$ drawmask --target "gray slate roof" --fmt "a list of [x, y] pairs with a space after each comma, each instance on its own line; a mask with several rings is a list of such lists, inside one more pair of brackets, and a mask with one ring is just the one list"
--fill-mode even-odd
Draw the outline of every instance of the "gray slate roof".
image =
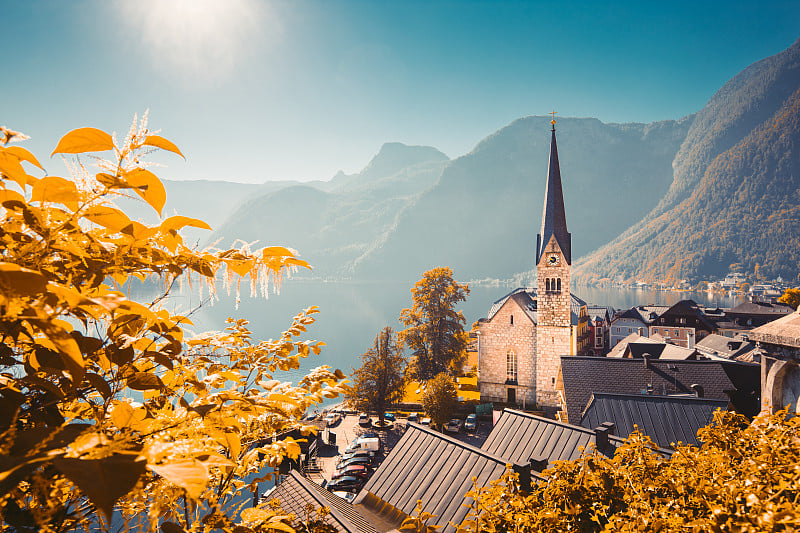
[[306, 515], [306, 505], [311, 504], [315, 510], [321, 507], [329, 507], [330, 513], [325, 517], [325, 522], [334, 527], [340, 532], [347, 533], [378, 533], [375, 527], [348, 502], [306, 478], [301, 474], [292, 470], [284, 480], [273, 491], [266, 495], [267, 500], [280, 499], [282, 509], [289, 513], [293, 513], [299, 519], [304, 519]]
[[[583, 449], [596, 443], [594, 428], [590, 429], [557, 421], [510, 409], [505, 409], [481, 448], [489, 453], [500, 456], [513, 463], [523, 464], [533, 459], [546, 459], [548, 463], [559, 460], [571, 460], [580, 457]], [[613, 436], [609, 438], [609, 446], [598, 451], [609, 456], [613, 455], [613, 451], [621, 444], [623, 439]]]
[[744, 339], [740, 334], [733, 338], [716, 334], [712, 334], [705, 337], [696, 344], [696, 348], [702, 353], [712, 356], [716, 355], [730, 359], [741, 360], [740, 357], [747, 357], [747, 360], [752, 360], [752, 353], [756, 348], [755, 343]]
[[594, 428], [605, 422], [615, 423], [615, 431], [618, 436], [625, 437], [631, 434], [636, 426], [641, 432], [650, 437], [661, 447], [668, 447], [679, 441], [684, 443], [697, 445], [697, 431], [711, 422], [715, 409], [727, 409], [728, 401], [715, 399], [690, 397], [612, 394], [608, 393], [594, 393], [580, 420], [580, 425], [587, 428]]
[[721, 400], [730, 399], [736, 411], [749, 416], [757, 414], [760, 408], [760, 364], [729, 361], [691, 360], [671, 360], [566, 356], [561, 358], [561, 376], [566, 404], [567, 420], [574, 423], [579, 422], [583, 411], [594, 393], [640, 394], [649, 387], [656, 395], [693, 394], [692, 384], [700, 384], [704, 390], [704, 397]]
[[[537, 324], [537, 300], [536, 302], [537, 290], [535, 287], [521, 287], [515, 289], [493, 303], [488, 313], [487, 317], [490, 321], [509, 299], [514, 299], [521, 308], [525, 310], [526, 314], [533, 323]], [[580, 307], [587, 305], [582, 299], [571, 293], [570, 307], [571, 311], [571, 323], [577, 326], [580, 313]]]
[[472, 487], [472, 479], [476, 476], [478, 485], [485, 486], [492, 480], [498, 479], [504, 473], [507, 460], [423, 426], [410, 423], [406, 432], [360, 492], [354, 503], [361, 504], [398, 522], [402, 517], [413, 513], [417, 500], [422, 500], [422, 509], [437, 516], [431, 522], [443, 526], [438, 532], [452, 533], [456, 530], [449, 522], [457, 524], [464, 520], [469, 508], [462, 505], [468, 501], [463, 497]]

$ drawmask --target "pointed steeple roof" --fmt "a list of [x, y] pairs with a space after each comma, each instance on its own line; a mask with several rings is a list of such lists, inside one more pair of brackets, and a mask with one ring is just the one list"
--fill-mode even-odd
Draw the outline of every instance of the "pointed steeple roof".
[[545, 248], [550, 240], [554, 235], [564, 255], [567, 264], [571, 264], [571, 236], [567, 229], [557, 148], [555, 129], [555, 120], [553, 120], [549, 165], [542, 220], [541, 231], [537, 238], [537, 244], [536, 263], [539, 264]]

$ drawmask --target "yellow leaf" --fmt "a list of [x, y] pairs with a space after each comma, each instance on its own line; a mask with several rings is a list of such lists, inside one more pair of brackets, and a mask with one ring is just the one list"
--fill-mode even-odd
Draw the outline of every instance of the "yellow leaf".
[[132, 223], [125, 213], [117, 209], [106, 206], [96, 206], [87, 210], [84, 217], [94, 223], [109, 229], [115, 232], [120, 232]]
[[51, 176], [46, 176], [33, 185], [31, 200], [33, 201], [61, 203], [73, 211], [77, 210], [80, 197], [74, 182], [59, 177]]
[[62, 361], [72, 376], [76, 384], [82, 381], [85, 371], [85, 361], [78, 345], [74, 338], [62, 329], [46, 323], [44, 326], [44, 332], [47, 337], [53, 344], [61, 357]]
[[161, 215], [164, 206], [166, 202], [166, 191], [163, 184], [156, 175], [144, 169], [137, 168], [129, 172], [125, 173], [124, 177], [128, 184], [133, 187], [138, 194]]
[[123, 401], [118, 403], [117, 403], [110, 415], [111, 421], [119, 430], [129, 426], [134, 419], [133, 409], [129, 403]]
[[0, 173], [1, 173], [18, 184], [23, 189], [32, 177], [27, 174], [21, 164], [19, 159], [14, 154], [9, 154], [7, 149], [5, 149], [0, 151]]
[[147, 465], [151, 470], [162, 477], [166, 480], [186, 490], [188, 496], [193, 499], [198, 499], [207, 485], [209, 472], [207, 466], [199, 461], [190, 460], [158, 465]]
[[190, 226], [202, 229], [211, 230], [213, 229], [204, 221], [198, 219], [182, 216], [172, 216], [163, 221], [159, 227], [160, 231], [165, 232], [172, 230], [179, 230], [186, 226]]
[[44, 292], [47, 286], [47, 282], [46, 278], [36, 271], [30, 270], [11, 263], [0, 263], [0, 288], [4, 294], [9, 295], [35, 296]]
[[112, 150], [114, 146], [112, 137], [108, 133], [95, 128], [85, 127], [72, 130], [61, 138], [51, 157], [57, 153], [79, 153]]
[[176, 146], [170, 141], [160, 136], [156, 135], [150, 135], [145, 138], [143, 145], [147, 145], [157, 147], [165, 150], [170, 151], [179, 155], [185, 159], [185, 157]]
[[238, 435], [234, 433], [226, 432], [225, 434], [225, 438], [228, 448], [230, 452], [230, 456], [233, 460], [237, 459], [241, 451], [241, 443]]
[[20, 194], [14, 191], [6, 189], [0, 189], [0, 204], [10, 200], [19, 202], [24, 204], [25, 200], [24, 197]]
[[44, 170], [41, 165], [32, 153], [25, 149], [21, 147], [17, 146], [12, 146], [5, 149], [6, 153], [9, 153], [15, 156], [21, 161], [26, 161], [34, 165], [43, 170]]

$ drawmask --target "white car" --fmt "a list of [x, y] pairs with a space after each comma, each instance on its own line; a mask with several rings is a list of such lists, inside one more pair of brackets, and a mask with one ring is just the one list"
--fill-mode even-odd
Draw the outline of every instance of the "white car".
[[330, 427], [335, 425], [342, 420], [340, 413], [336, 412], [331, 412], [326, 415], [324, 419], [326, 426]]

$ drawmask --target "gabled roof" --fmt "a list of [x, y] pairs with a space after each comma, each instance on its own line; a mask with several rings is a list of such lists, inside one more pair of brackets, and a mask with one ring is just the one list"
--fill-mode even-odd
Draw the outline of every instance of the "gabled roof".
[[324, 518], [325, 522], [343, 533], [378, 533], [377, 529], [348, 502], [306, 478], [301, 474], [292, 470], [285, 479], [265, 497], [270, 500], [277, 499], [281, 502], [281, 508], [288, 513], [292, 513], [302, 520], [306, 514], [306, 505], [311, 504], [315, 510], [321, 507], [329, 507], [330, 513]]
[[777, 318], [790, 314], [795, 310], [792, 307], [782, 303], [776, 303], [758, 302], [746, 301], [726, 311], [726, 314], [733, 315], [765, 315]]
[[591, 304], [587, 304], [587, 313], [593, 321], [599, 319], [603, 320], [607, 324], [609, 323], [611, 318], [613, 315], [613, 309], [605, 306], [600, 306]]
[[715, 323], [707, 316], [697, 303], [690, 299], [679, 301], [659, 316], [659, 318], [668, 321], [672, 318], [689, 317], [693, 317], [699, 324], [702, 328], [710, 332], [715, 331], [716, 327]]
[[[491, 320], [509, 299], [513, 300], [523, 309], [530, 320], [535, 324], [537, 323], [537, 302], [536, 297], [537, 293], [537, 289], [533, 287], [521, 287], [515, 289], [494, 302], [489, 311], [487, 318]], [[575, 295], [571, 294], [570, 306], [571, 314], [571, 322], [574, 326], [578, 323], [581, 307], [587, 305], [584, 301]]]
[[800, 348], [800, 313], [795, 312], [749, 331], [749, 338], [755, 341], [769, 344], [794, 348]]
[[680, 360], [697, 359], [697, 350], [685, 348], [664, 342], [657, 342], [650, 339], [645, 342], [629, 342], [622, 357], [640, 358], [649, 357], [665, 360]]
[[[524, 464], [533, 459], [546, 459], [548, 463], [558, 460], [571, 460], [579, 457], [585, 448], [596, 443], [596, 435], [594, 430], [557, 421], [510, 409], [505, 409], [481, 448], [490, 453], [500, 456], [513, 463]], [[609, 439], [609, 446], [598, 451], [612, 457], [614, 450], [624, 441], [612, 435]]]
[[650, 436], [660, 447], [668, 447], [679, 441], [688, 444], [699, 444], [697, 440], [697, 431], [711, 422], [716, 409], [727, 409], [728, 401], [716, 399], [691, 397], [613, 394], [614, 393], [594, 393], [582, 415], [580, 425], [586, 428], [594, 428], [605, 422], [615, 423], [615, 434], [625, 438], [635, 430], [634, 425], [644, 434]]
[[670, 308], [666, 306], [662, 306], [651, 305], [647, 306], [636, 306], [619, 313], [611, 319], [615, 320], [619, 318], [626, 318], [638, 320], [648, 325], [653, 323], [658, 317]]
[[749, 353], [756, 349], [755, 343], [744, 339], [740, 334], [733, 338], [715, 334], [711, 334], [698, 341], [695, 346], [701, 353], [711, 356], [718, 356], [737, 360], [741, 357], [750, 354], [750, 361], [753, 355]]
[[662, 338], [657, 339], [651, 338], [635, 333], [631, 333], [614, 346], [607, 355], [607, 357], [611, 357], [620, 358], [625, 356], [629, 344], [636, 343], [659, 344], [663, 342]]
[[412, 514], [417, 501], [421, 499], [423, 509], [435, 515], [431, 523], [442, 525], [442, 533], [452, 533], [456, 530], [450, 523], [460, 524], [468, 511], [464, 496], [472, 487], [472, 478], [476, 477], [479, 486], [487, 486], [491, 480], [499, 479], [504, 472], [507, 460], [423, 426], [410, 423], [406, 432], [358, 495], [354, 503], [361, 504], [399, 524], [404, 516]]
[[545, 248], [553, 236], [564, 254], [566, 264], [571, 265], [571, 236], [567, 229], [562, 187], [555, 132], [554, 126], [552, 130], [549, 164], [542, 219], [541, 231], [537, 236], [537, 243], [536, 264], [539, 264]]
[[665, 396], [673, 394], [694, 394], [693, 384], [703, 387], [704, 397], [721, 400], [730, 399], [736, 411], [749, 416], [757, 414], [760, 408], [760, 365], [732, 361], [635, 359], [599, 357], [569, 356], [561, 358], [561, 376], [566, 404], [567, 421], [578, 422], [593, 393], [640, 394], [649, 390], [654, 394]]

